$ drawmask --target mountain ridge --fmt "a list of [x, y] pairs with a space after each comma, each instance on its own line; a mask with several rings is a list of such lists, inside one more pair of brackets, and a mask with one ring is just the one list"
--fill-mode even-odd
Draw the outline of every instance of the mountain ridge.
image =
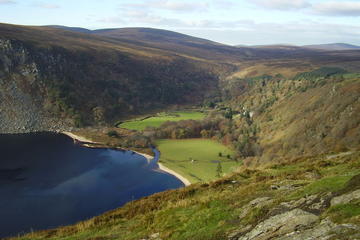
[[301, 47], [316, 49], [325, 50], [330, 50], [328, 51], [335, 50], [360, 50], [360, 46], [355, 45], [351, 44], [343, 43], [331, 43], [327, 44], [323, 44], [305, 45]]

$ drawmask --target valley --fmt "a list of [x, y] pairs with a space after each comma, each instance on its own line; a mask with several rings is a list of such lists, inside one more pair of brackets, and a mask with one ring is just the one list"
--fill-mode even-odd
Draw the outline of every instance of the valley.
[[[29, 232], [8, 239], [119, 239], [128, 240], [151, 239], [197, 240], [288, 239], [307, 239], [311, 236], [321, 239], [356, 239], [360, 230], [359, 212], [360, 90], [360, 51], [354, 47], [338, 44], [326, 46], [285, 46], [281, 45], [238, 47], [218, 43], [174, 32], [149, 28], [133, 28], [90, 30], [57, 26], [25, 26], [0, 24], [0, 134], [10, 134], [44, 132], [66, 132], [74, 141], [67, 138], [66, 146], [91, 152], [107, 152], [117, 161], [122, 162], [123, 154], [129, 154], [129, 166], [135, 166], [131, 172], [122, 167], [109, 169], [113, 178], [97, 189], [99, 194], [114, 181], [120, 184], [132, 178], [139, 188], [139, 194], [132, 198], [132, 186], [126, 186], [130, 196], [114, 198], [114, 202], [103, 209], [73, 220], [37, 227], [35, 232]], [[145, 160], [138, 154], [130, 155], [130, 151], [159, 157], [160, 170], [155, 162]], [[113, 189], [101, 197], [111, 201], [111, 192], [124, 193]], [[102, 182], [102, 177], [110, 174], [98, 174], [94, 182]], [[146, 176], [154, 176], [154, 181], [147, 180]], [[86, 187], [91, 185], [88, 180], [83, 180]], [[0, 171], [8, 169], [1, 165]], [[127, 178], [118, 178], [117, 173]], [[57, 166], [65, 171], [65, 166]]]

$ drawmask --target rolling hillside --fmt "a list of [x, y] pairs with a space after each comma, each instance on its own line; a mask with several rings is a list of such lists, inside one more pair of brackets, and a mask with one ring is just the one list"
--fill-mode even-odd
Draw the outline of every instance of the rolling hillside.
[[38, 27], [0, 24], [0, 71], [2, 83], [0, 90], [1, 95], [1, 113], [0, 132], [24, 132], [37, 130], [62, 129], [85, 126], [111, 124], [130, 115], [135, 115], [177, 104], [195, 104], [202, 103], [206, 96], [211, 96], [218, 92], [219, 80], [240, 71], [242, 76], [255, 76], [270, 73], [281, 73], [287, 76], [292, 76], [299, 72], [310, 70], [323, 65], [335, 65], [351, 70], [358, 68], [360, 59], [360, 53], [347, 51], [321, 52], [311, 50], [279, 48], [238, 48], [165, 30], [141, 28], [109, 29], [90, 31], [84, 29], [55, 26]]
[[[0, 133], [12, 133], [44, 130], [56, 131], [76, 128], [105, 126], [110, 127], [120, 120], [177, 106], [206, 107], [208, 117], [204, 119], [178, 121], [140, 132], [126, 130], [135, 142], [145, 136], [147, 147], [157, 134], [177, 138], [203, 137], [222, 142], [234, 152], [232, 159], [244, 164], [237, 172], [214, 182], [199, 183], [183, 189], [169, 191], [131, 202], [123, 207], [71, 226], [31, 233], [17, 239], [130, 239], [185, 239], [232, 239], [308, 239], [310, 235], [322, 239], [355, 239], [360, 231], [359, 183], [360, 109], [360, 50], [324, 51], [309, 48], [282, 46], [254, 47], [234, 47], [164, 30], [141, 28], [90, 30], [57, 26], [35, 27], [0, 24]], [[117, 134], [118, 128], [92, 128], [105, 134], [117, 147], [126, 137], [112, 138], [109, 133]]]

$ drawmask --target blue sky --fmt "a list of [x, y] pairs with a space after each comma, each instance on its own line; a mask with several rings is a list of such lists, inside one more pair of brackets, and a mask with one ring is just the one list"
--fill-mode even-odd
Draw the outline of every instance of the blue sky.
[[0, 0], [0, 22], [27, 25], [61, 25], [81, 27], [92, 29], [123, 27], [151, 27], [172, 30], [228, 44], [242, 44], [249, 45], [285, 43], [298, 45], [339, 42], [343, 42], [360, 45], [360, 0], [224, 0], [104, 0], [100, 1], [88, 0]]

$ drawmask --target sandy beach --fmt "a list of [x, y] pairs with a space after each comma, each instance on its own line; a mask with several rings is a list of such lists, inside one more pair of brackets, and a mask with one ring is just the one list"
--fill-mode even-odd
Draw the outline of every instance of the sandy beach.
[[137, 154], [144, 156], [147, 160], [148, 164], [149, 163], [154, 159], [154, 157], [148, 154], [143, 153], [131, 150], [131, 151], [136, 153]]
[[[78, 141], [82, 142], [82, 145], [86, 147], [93, 148], [95, 147], [90, 144], [86, 144], [89, 143], [98, 143], [86, 138], [75, 134], [70, 132], [60, 132], [65, 135], [66, 135], [71, 138]], [[160, 170], [168, 173], [174, 176], [184, 183], [185, 186], [189, 186], [191, 184], [189, 180], [172, 170], [166, 167], [160, 163], [158, 163], [159, 167]], [[136, 151], [130, 150], [136, 153], [145, 157], [148, 163], [150, 163], [153, 159], [154, 157], [148, 154], [142, 153]]]
[[62, 134], [66, 135], [75, 140], [86, 143], [98, 143], [91, 140], [81, 136], [74, 134], [70, 132], [61, 132]]
[[172, 175], [176, 177], [183, 182], [185, 186], [187, 186], [191, 185], [191, 182], [187, 179], [176, 172], [164, 166], [163, 164], [159, 163], [158, 162], [159, 168], [159, 169]]

